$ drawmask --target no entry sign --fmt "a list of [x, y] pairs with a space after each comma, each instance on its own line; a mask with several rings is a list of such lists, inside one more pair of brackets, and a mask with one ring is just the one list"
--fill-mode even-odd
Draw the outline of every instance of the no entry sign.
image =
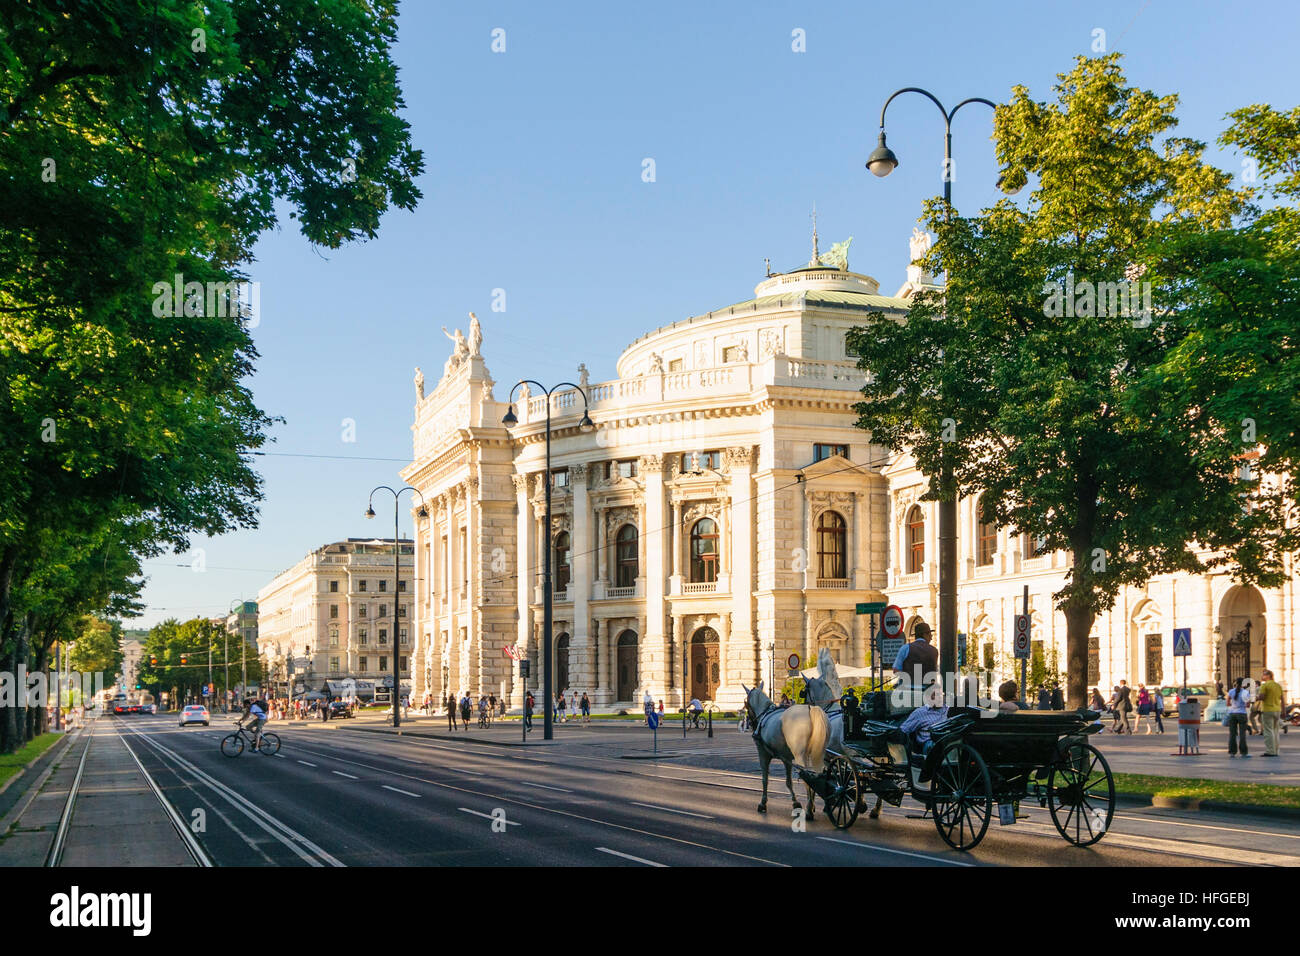
[[889, 605], [884, 611], [881, 622], [882, 635], [889, 640], [897, 638], [902, 635], [904, 619], [902, 609], [895, 605]]

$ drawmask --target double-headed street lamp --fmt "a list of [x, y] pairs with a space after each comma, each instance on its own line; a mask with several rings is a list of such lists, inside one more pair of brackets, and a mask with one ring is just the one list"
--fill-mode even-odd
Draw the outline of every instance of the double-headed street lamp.
[[[421, 504], [417, 514], [420, 519], [427, 518], [429, 514], [421, 493], [415, 488], [408, 486], [396, 490], [384, 484], [372, 489], [365, 518], [374, 518], [373, 499], [375, 492], [385, 490], [394, 495], [394, 598], [392, 631], [393, 639], [393, 687], [391, 695], [393, 710], [393, 727], [400, 727], [401, 711], [400, 703], [401, 689], [400, 662], [401, 658], [399, 621], [401, 601], [400, 594], [400, 567], [399, 498], [402, 493], [411, 491], [420, 497]], [[415, 596], [413, 587], [412, 594], [414, 604]]]
[[[956, 591], [957, 565], [956, 531], [957, 505], [955, 490], [952, 486], [952, 466], [950, 453], [945, 445], [939, 478], [940, 493], [938, 513], [939, 533], [939, 638], [940, 668], [945, 680], [956, 671], [957, 598]], [[940, 111], [944, 120], [944, 154], [943, 177], [945, 218], [950, 218], [952, 207], [951, 187], [953, 178], [951, 121], [958, 111], [967, 104], [980, 103], [996, 110], [997, 104], [984, 98], [974, 97], [963, 100], [949, 112], [932, 93], [920, 88], [908, 87], [896, 91], [886, 100], [881, 112], [878, 145], [866, 161], [867, 168], [877, 177], [887, 177], [899, 164], [898, 158], [886, 143], [885, 116], [889, 104], [902, 93], [918, 93], [930, 99]], [[1019, 189], [1004, 188], [1004, 178], [1000, 177], [997, 185], [1010, 195]]]
[[553, 650], [552, 643], [553, 615], [551, 522], [552, 516], [551, 433], [551, 393], [561, 387], [570, 387], [583, 396], [584, 412], [578, 428], [586, 434], [596, 428], [589, 416], [588, 396], [583, 388], [570, 382], [562, 382], [550, 389], [533, 380], [521, 380], [512, 389], [509, 399], [510, 405], [502, 421], [508, 429], [518, 424], [513, 404], [516, 391], [525, 384], [536, 386], [545, 395], [546, 415], [545, 441], [546, 457], [544, 478], [545, 500], [544, 534], [545, 538], [543, 573], [543, 606], [544, 610], [542, 687], [544, 710], [544, 740], [553, 739], [553, 707], [552, 684]]

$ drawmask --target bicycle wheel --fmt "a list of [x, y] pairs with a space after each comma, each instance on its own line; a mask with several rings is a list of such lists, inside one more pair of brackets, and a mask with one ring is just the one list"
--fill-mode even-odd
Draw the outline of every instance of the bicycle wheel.
[[280, 738], [275, 733], [263, 732], [258, 748], [258, 752], [268, 756], [272, 756], [279, 752], [280, 744]]
[[222, 754], [228, 757], [236, 757], [243, 753], [244, 747], [244, 742], [242, 734], [235, 732], [223, 738], [221, 741], [220, 747]]

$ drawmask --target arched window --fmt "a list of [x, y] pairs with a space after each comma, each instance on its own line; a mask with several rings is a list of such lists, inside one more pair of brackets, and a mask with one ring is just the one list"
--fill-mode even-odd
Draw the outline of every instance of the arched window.
[[997, 527], [995, 523], [979, 520], [979, 510], [981, 502], [976, 502], [977, 529], [977, 566], [987, 566], [992, 564], [997, 550]]
[[562, 634], [556, 639], [555, 658], [555, 667], [556, 693], [562, 693], [568, 689], [569, 679], [570, 649], [570, 637], [567, 632]]
[[693, 525], [690, 537], [690, 579], [692, 583], [716, 582], [718, 569], [718, 535], [716, 522], [709, 518], [702, 518]]
[[833, 511], [825, 511], [819, 516], [817, 530], [818, 577], [825, 579], [843, 579], [847, 577], [846, 566], [846, 523], [842, 516]]
[[556, 592], [562, 592], [566, 590], [570, 581], [570, 536], [568, 532], [562, 531], [554, 539], [553, 577]]
[[919, 506], [914, 505], [908, 512], [906, 520], [906, 532], [907, 550], [906, 565], [908, 573], [918, 573], [922, 571], [925, 559], [925, 525], [922, 511]]
[[625, 524], [617, 531], [615, 548], [616, 566], [616, 586], [622, 588], [633, 587], [639, 571], [638, 562], [638, 536], [636, 527], [631, 524]]

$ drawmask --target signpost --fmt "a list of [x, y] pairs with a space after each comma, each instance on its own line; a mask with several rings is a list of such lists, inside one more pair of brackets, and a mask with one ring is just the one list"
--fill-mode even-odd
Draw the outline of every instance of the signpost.
[[904, 615], [901, 608], [896, 605], [889, 605], [883, 610], [880, 630], [881, 640], [882, 677], [884, 667], [892, 665], [904, 643], [903, 632]]
[[[865, 603], [856, 603], [856, 615], [869, 615], [869, 645], [871, 656], [871, 669], [874, 686], [871, 690], [876, 690], [883, 682], [883, 663], [880, 659], [882, 655], [877, 645], [876, 616], [883, 614], [887, 606], [885, 602], [869, 602]], [[880, 676], [878, 682], [874, 676], [879, 666]]]
[[523, 693], [522, 697], [523, 705], [523, 712], [521, 715], [522, 737], [524, 743], [526, 744], [528, 728], [528, 720], [527, 699], [528, 693], [525, 679], [530, 676], [530, 660], [525, 658], [518, 659], [520, 680], [523, 687]]
[[1020, 706], [1024, 708], [1026, 701], [1027, 663], [1031, 653], [1031, 621], [1028, 609], [1028, 586], [1025, 585], [1023, 592], [1022, 614], [1016, 615], [1014, 625], [1014, 638], [1013, 643], [1014, 657], [1020, 659], [1021, 663], [1020, 672]]
[[1187, 679], [1187, 658], [1192, 654], [1191, 628], [1176, 628], [1173, 632], [1174, 645], [1173, 652], [1173, 657], [1182, 657], [1184, 674], [1183, 687], [1183, 696], [1186, 697]]

